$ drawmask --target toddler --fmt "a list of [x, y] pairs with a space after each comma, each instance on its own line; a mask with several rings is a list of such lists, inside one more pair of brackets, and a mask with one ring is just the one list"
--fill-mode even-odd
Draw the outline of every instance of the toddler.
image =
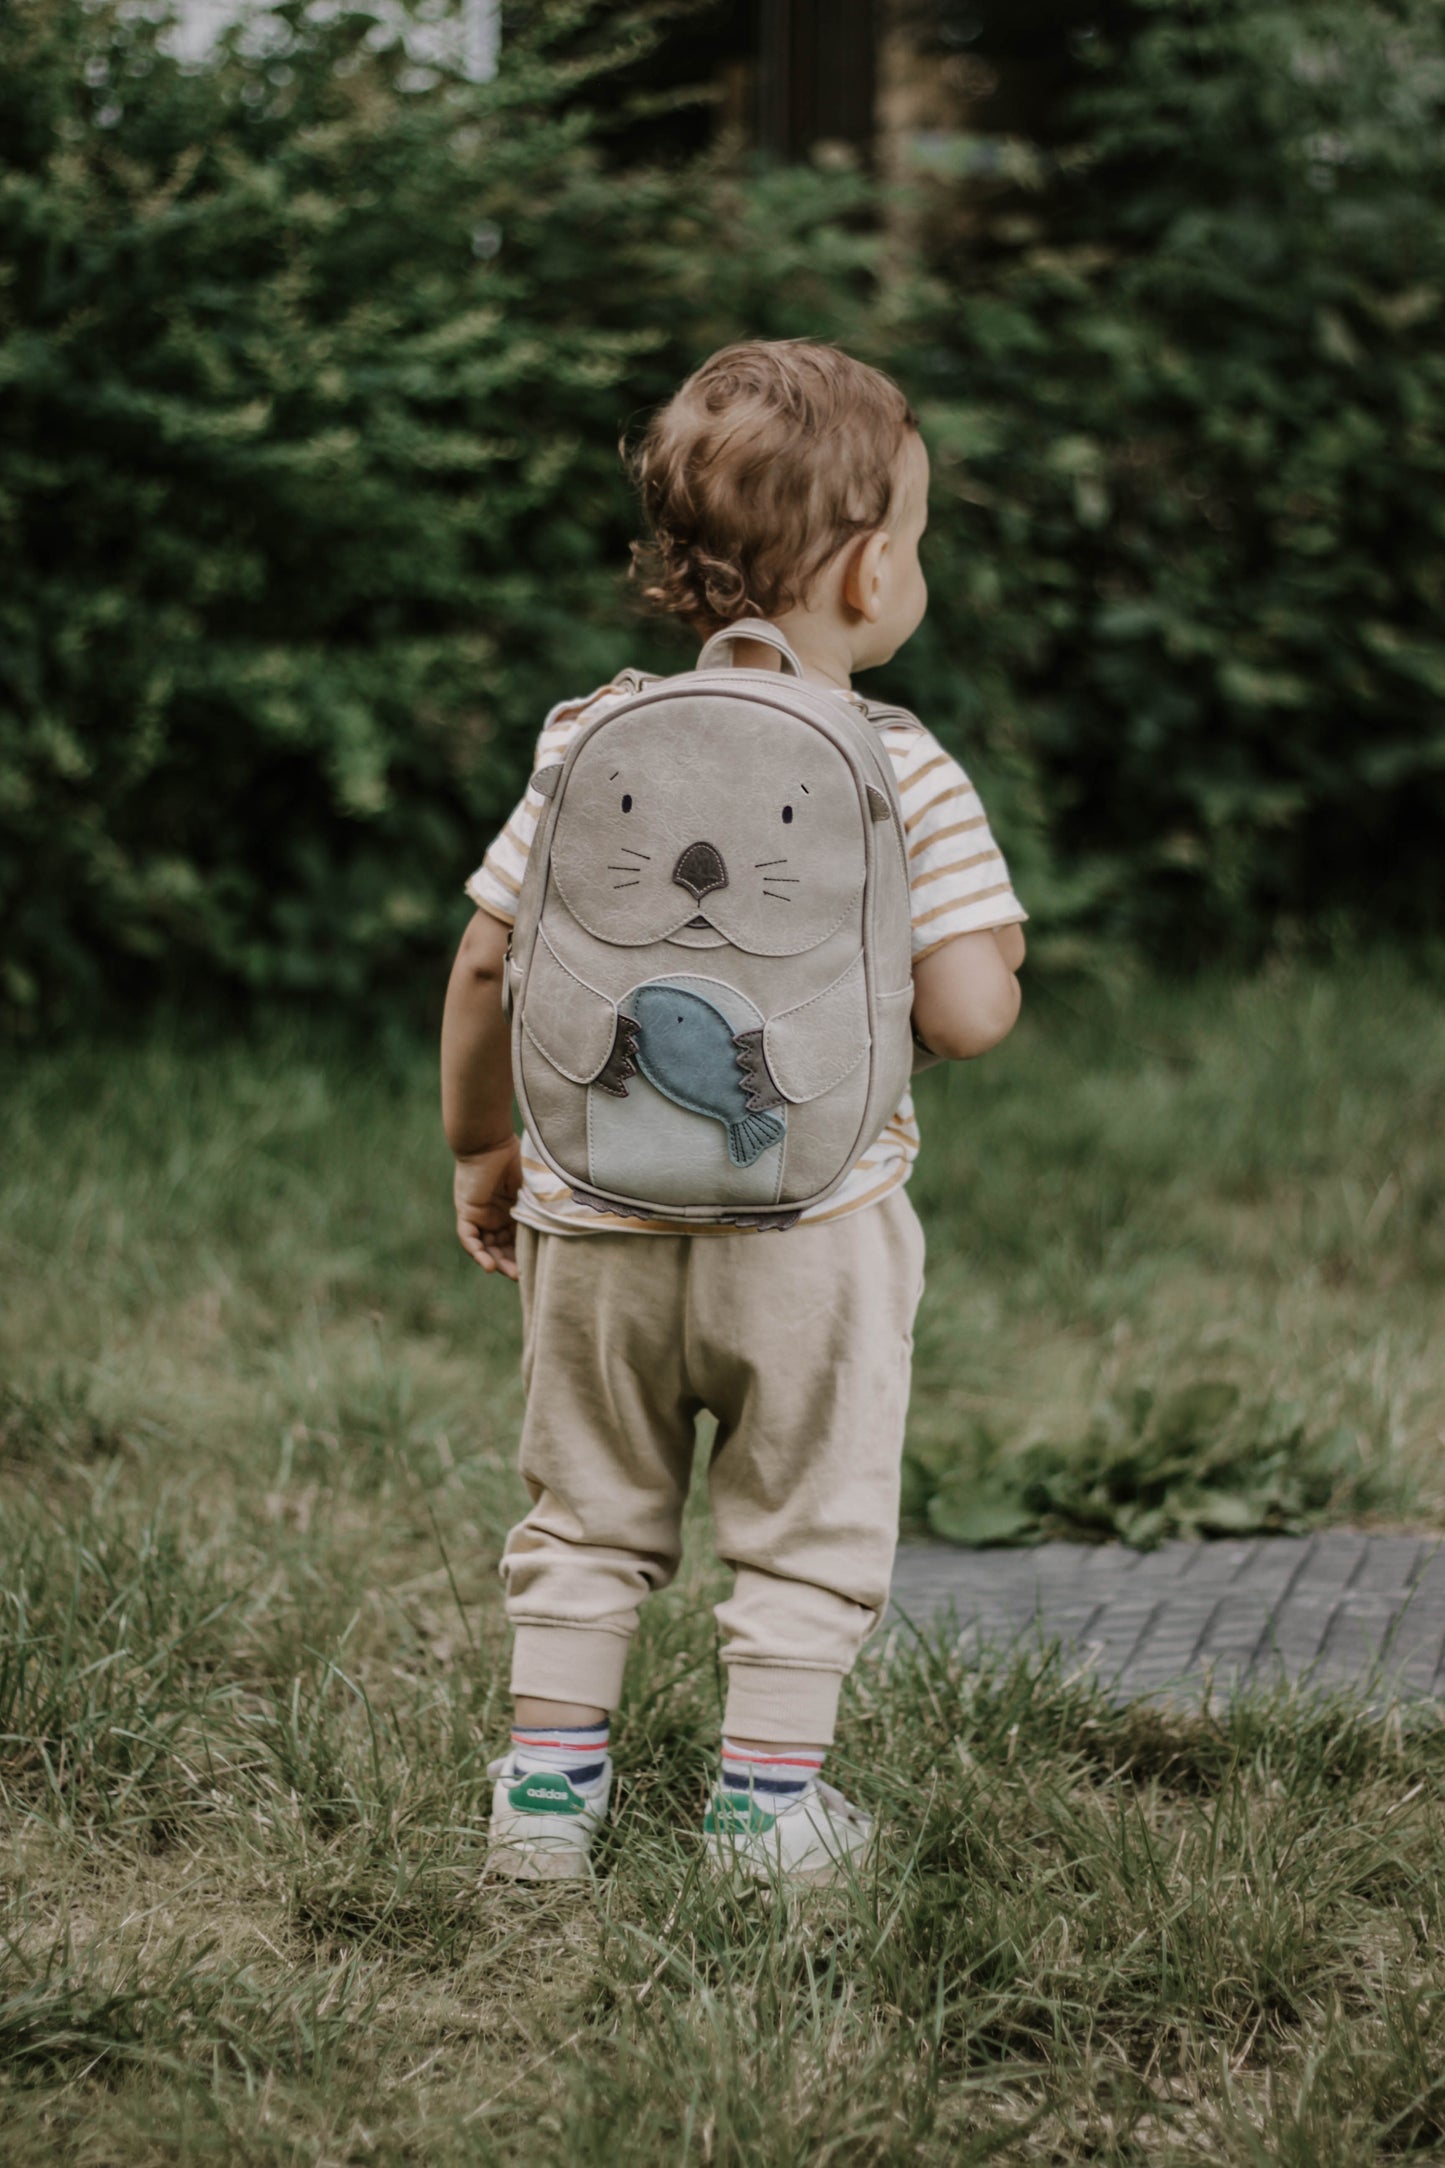
[[[855, 1867], [871, 1836], [868, 1818], [820, 1778], [844, 1678], [886, 1604], [895, 1543], [913, 1320], [923, 1283], [923, 1236], [905, 1189], [920, 1140], [908, 1096], [835, 1191], [784, 1232], [609, 1216], [580, 1201], [512, 1128], [512, 1068], [502, 992], [510, 927], [544, 800], [530, 788], [467, 886], [477, 908], [452, 969], [443, 1032], [443, 1113], [454, 1155], [458, 1238], [482, 1268], [521, 1282], [526, 1402], [520, 1461], [532, 1508], [508, 1537], [502, 1568], [514, 1631], [512, 1752], [498, 1765], [488, 1863], [520, 1878], [581, 1876], [610, 1799], [609, 1727], [641, 1601], [675, 1575], [698, 1412], [718, 1421], [708, 1479], [719, 1553], [735, 1577], [717, 1612], [728, 1682], [718, 1773], [703, 1823], [708, 1856], [719, 1866], [792, 1881], [825, 1880]], [[783, 633], [807, 680], [854, 701], [853, 674], [886, 663], [922, 622], [928, 596], [918, 557], [927, 514], [928, 460], [913, 412], [890, 379], [829, 346], [790, 341], [733, 345], [706, 362], [652, 420], [633, 462], [652, 541], [636, 553], [647, 599], [700, 636], [755, 618]], [[1017, 1019], [1024, 916], [973, 785], [927, 730], [902, 715], [881, 729], [902, 799], [911, 898], [914, 1032], [921, 1058], [971, 1059], [1003, 1040]], [[547, 717], [534, 767], [555, 770], [575, 734], [638, 687], [628, 674]], [[740, 639], [733, 659], [748, 668], [781, 667], [773, 646]]]

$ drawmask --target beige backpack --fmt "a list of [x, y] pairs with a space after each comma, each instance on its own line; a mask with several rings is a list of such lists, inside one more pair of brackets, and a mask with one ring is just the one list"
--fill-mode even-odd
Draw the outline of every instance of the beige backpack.
[[[665, 679], [630, 678], [631, 693], [577, 733], [562, 762], [532, 778], [546, 805], [528, 861], [508, 964], [515, 1089], [534, 1146], [581, 1201], [615, 1215], [782, 1228], [834, 1191], [895, 1110], [908, 1084], [912, 1060], [910, 903], [901, 804], [880, 726], [914, 718], [805, 681], [788, 641], [771, 625], [749, 620], [714, 635], [693, 670]], [[782, 655], [783, 672], [729, 667], [729, 642], [763, 641]]]

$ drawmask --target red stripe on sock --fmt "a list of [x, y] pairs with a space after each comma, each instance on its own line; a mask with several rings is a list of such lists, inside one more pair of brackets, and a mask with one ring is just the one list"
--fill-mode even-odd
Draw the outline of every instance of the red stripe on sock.
[[542, 1737], [512, 1732], [513, 1744], [532, 1747], [544, 1747], [570, 1750], [575, 1747], [578, 1751], [605, 1751], [607, 1739], [579, 1741]]

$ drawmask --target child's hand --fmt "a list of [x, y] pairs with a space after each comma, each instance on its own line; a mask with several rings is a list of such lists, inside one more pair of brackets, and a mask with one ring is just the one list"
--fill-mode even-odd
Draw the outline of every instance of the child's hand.
[[518, 1278], [513, 1205], [521, 1187], [520, 1139], [513, 1136], [503, 1144], [456, 1158], [454, 1190], [458, 1237], [467, 1253], [488, 1273], [498, 1271], [515, 1282]]

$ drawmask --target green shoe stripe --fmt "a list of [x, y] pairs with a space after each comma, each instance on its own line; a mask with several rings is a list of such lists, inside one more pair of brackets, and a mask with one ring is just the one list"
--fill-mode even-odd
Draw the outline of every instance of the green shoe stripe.
[[576, 1816], [586, 1813], [588, 1802], [574, 1788], [563, 1771], [547, 1771], [531, 1772], [508, 1790], [508, 1800], [513, 1809], [525, 1813]]
[[714, 1792], [704, 1816], [704, 1834], [709, 1835], [743, 1835], [760, 1833], [772, 1829], [777, 1817], [759, 1805], [751, 1797], [720, 1792]]

